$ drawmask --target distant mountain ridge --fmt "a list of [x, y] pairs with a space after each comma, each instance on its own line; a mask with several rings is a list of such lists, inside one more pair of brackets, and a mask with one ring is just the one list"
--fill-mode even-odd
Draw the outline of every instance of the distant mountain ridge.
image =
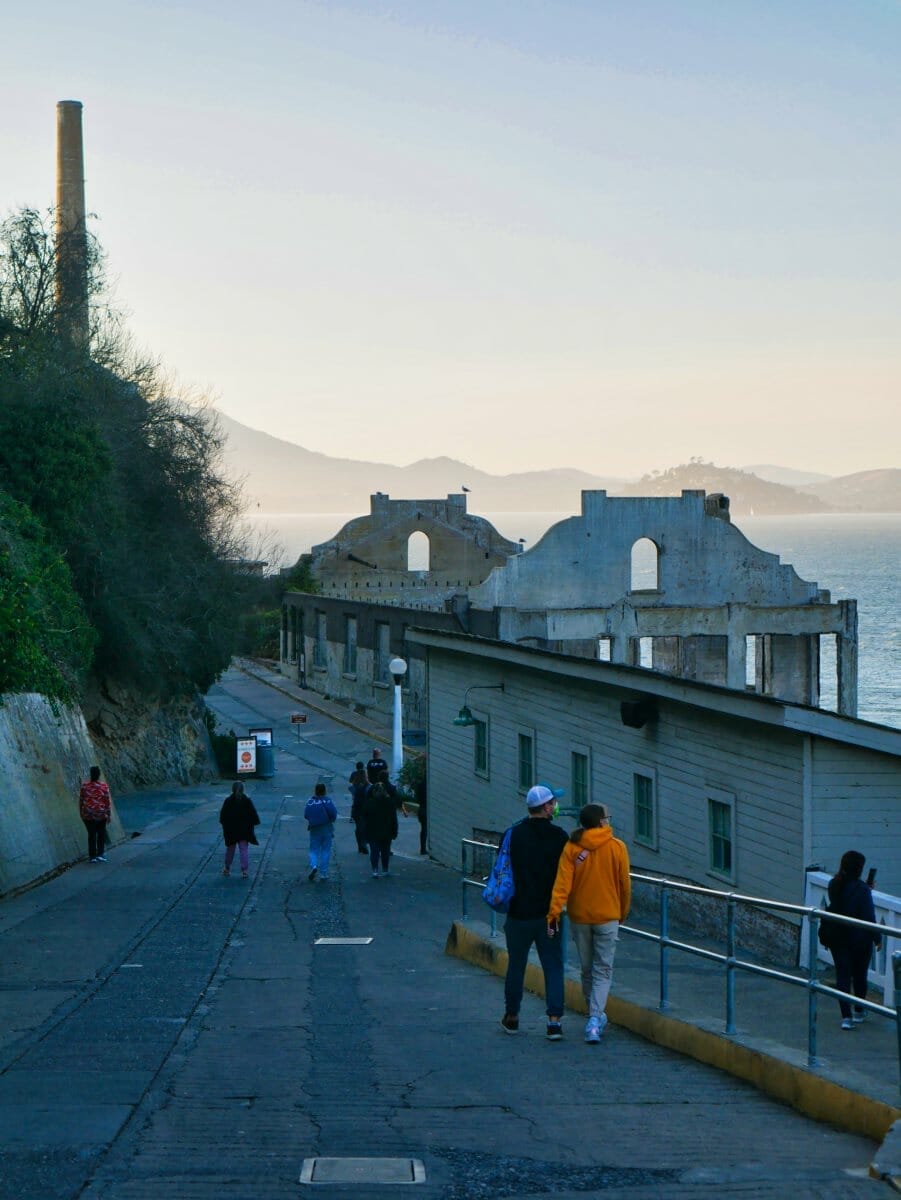
[[[272, 512], [368, 512], [370, 495], [380, 491], [396, 498], [437, 498], [466, 490], [472, 493], [469, 507], [472, 512], [554, 511], [579, 513], [582, 490], [606, 489], [611, 495], [676, 495], [687, 488], [728, 494], [733, 514], [796, 514], [832, 511], [901, 512], [901, 469], [874, 470], [836, 478], [776, 466], [758, 467], [770, 475], [768, 480], [748, 469], [720, 468], [699, 459], [631, 481], [615, 476], [596, 476], [576, 469], [556, 468], [498, 476], [445, 456], [421, 460], [405, 466], [332, 457], [251, 428], [217, 411], [216, 415], [225, 436], [224, 464], [231, 477], [243, 480], [248, 508]], [[807, 480], [794, 486], [772, 479], [777, 475], [786, 480]]]

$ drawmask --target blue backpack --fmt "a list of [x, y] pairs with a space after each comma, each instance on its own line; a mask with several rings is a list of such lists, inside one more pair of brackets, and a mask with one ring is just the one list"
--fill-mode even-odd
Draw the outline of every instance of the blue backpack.
[[505, 833], [499, 847], [495, 861], [483, 891], [482, 898], [495, 912], [507, 913], [515, 890], [510, 852], [511, 827]]

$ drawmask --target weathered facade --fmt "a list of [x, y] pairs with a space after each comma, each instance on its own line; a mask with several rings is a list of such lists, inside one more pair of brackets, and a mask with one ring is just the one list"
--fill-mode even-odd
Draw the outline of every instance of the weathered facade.
[[555, 524], [533, 548], [494, 571], [484, 583], [468, 592], [473, 609], [497, 609], [501, 639], [598, 658], [600, 650], [611, 662], [647, 667], [679, 676], [817, 706], [820, 695], [820, 635], [834, 635], [836, 644], [838, 712], [855, 716], [857, 701], [857, 617], [855, 600], [831, 603], [829, 593], [802, 578], [776, 555], [758, 549], [730, 522], [727, 497], [685, 490], [679, 498], [609, 498], [603, 490], [582, 493], [582, 513]]
[[[447, 499], [393, 500], [387, 495], [377, 494], [370, 497], [371, 513], [351, 520], [330, 540], [312, 548], [312, 569], [325, 595], [339, 595], [346, 598], [431, 604], [479, 585], [493, 569], [521, 550], [521, 546], [501, 536], [487, 520], [467, 513], [466, 494], [448, 494]], [[411, 551], [417, 551], [423, 566], [411, 566]]]
[[[577, 808], [592, 800], [610, 805], [616, 834], [626, 840], [635, 870], [684, 878], [711, 887], [803, 903], [805, 868], [817, 864], [833, 872], [843, 851], [855, 846], [879, 867], [880, 887], [897, 895], [901, 888], [901, 731], [723, 687], [680, 680], [647, 671], [465, 635], [413, 629], [407, 638], [427, 654], [430, 853], [449, 867], [459, 864], [461, 838], [499, 832], [524, 813], [524, 793], [536, 780], [567, 789], [564, 804]], [[461, 727], [454, 722], [465, 700], [475, 723]]]

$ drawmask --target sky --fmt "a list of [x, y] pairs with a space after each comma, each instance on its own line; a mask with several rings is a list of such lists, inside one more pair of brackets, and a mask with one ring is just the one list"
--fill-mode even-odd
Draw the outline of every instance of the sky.
[[5, 11], [0, 134], [0, 213], [54, 203], [56, 101], [75, 98], [84, 104], [86, 197], [132, 336], [192, 393], [201, 392], [236, 420], [328, 455], [404, 464], [445, 454], [496, 474], [570, 465], [598, 474], [635, 476], [701, 456], [721, 466], [770, 463], [833, 475], [901, 465], [901, 156], [901, 0], [402, 0], [388, 4], [358, 0], [151, 0], [47, 0]]

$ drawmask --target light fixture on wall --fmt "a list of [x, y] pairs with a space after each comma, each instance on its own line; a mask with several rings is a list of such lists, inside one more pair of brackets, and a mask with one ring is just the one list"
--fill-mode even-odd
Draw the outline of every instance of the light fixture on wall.
[[480, 689], [487, 690], [499, 690], [504, 691], [505, 687], [504, 682], [496, 685], [471, 685], [466, 691], [464, 695], [464, 702], [457, 716], [453, 721], [454, 726], [465, 727], [472, 726], [475, 722], [472, 712], [467, 703], [468, 696], [471, 691]]

